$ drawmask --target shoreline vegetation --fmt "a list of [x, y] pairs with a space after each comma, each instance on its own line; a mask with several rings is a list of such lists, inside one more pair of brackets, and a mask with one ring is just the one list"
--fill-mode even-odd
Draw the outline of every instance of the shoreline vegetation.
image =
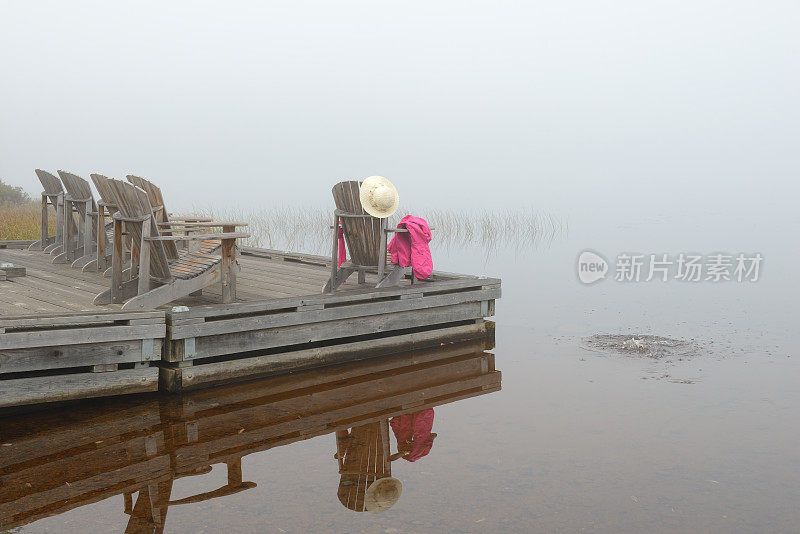
[[[23, 203], [0, 202], [0, 240], [37, 240], [41, 238], [41, 204], [34, 201], [27, 201]], [[48, 219], [48, 227], [50, 236], [55, 234], [55, 214], [50, 211]]]
[[[38, 240], [41, 236], [41, 204], [30, 197], [21, 187], [8, 184], [0, 178], [0, 240]], [[53, 213], [49, 219], [48, 228], [55, 230], [55, 216]]]
[[[567, 220], [548, 213], [536, 211], [531, 208], [494, 210], [461, 210], [419, 209], [399, 211], [389, 219], [389, 227], [395, 226], [404, 215], [412, 214], [424, 218], [432, 229], [431, 247], [441, 250], [479, 249], [488, 255], [500, 249], [511, 249], [520, 251], [538, 246], [545, 246], [565, 236], [569, 230]], [[192, 214], [209, 217], [218, 220], [236, 220], [250, 223], [246, 230], [252, 236], [242, 242], [246, 246], [325, 255], [330, 254], [332, 208], [275, 207], [252, 210], [199, 208], [195, 207]]]
[[[566, 235], [569, 226], [564, 219], [527, 208], [490, 211], [486, 210], [471, 211], [463, 210], [410, 210], [428, 221], [434, 236], [430, 246], [440, 250], [479, 249], [488, 253], [507, 248], [519, 251], [537, 246], [545, 246]], [[195, 208], [191, 214], [211, 217], [217, 220], [241, 220], [249, 223], [247, 230], [252, 236], [242, 242], [247, 246], [326, 255], [329, 253], [331, 233], [331, 210], [322, 208], [276, 207], [253, 210], [224, 210], [205, 208]], [[41, 204], [28, 200], [21, 203], [0, 202], [0, 240], [40, 239]], [[407, 212], [402, 212], [390, 218], [390, 225], [396, 225]], [[55, 216], [50, 209], [49, 227], [52, 235], [55, 228]]]
[[[432, 230], [433, 236], [431, 247], [442, 251], [467, 249], [483, 251], [487, 255], [502, 249], [512, 249], [518, 252], [538, 246], [547, 246], [554, 241], [564, 237], [568, 231], [568, 224], [565, 219], [529, 208], [492, 210], [467, 210], [417, 209], [400, 211], [390, 218], [389, 225], [394, 227], [403, 216], [411, 213], [426, 219]], [[330, 250], [332, 212], [330, 208], [273, 207], [248, 210], [195, 207], [191, 212], [180, 214], [206, 216], [218, 220], [235, 220], [249, 223], [247, 230], [252, 236], [241, 242], [245, 246], [327, 255]], [[0, 240], [36, 240], [40, 238], [41, 203], [32, 198], [19, 187], [9, 185], [0, 180]], [[49, 209], [49, 228], [52, 236], [55, 229], [55, 214]]]

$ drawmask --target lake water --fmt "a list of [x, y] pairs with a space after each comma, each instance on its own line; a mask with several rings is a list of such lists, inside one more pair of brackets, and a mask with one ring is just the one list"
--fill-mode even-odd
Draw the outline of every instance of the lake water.
[[[744, 216], [724, 204], [655, 210], [619, 205], [563, 211], [569, 229], [551, 242], [520, 248], [504, 247], [489, 254], [475, 246], [434, 250], [437, 266], [443, 270], [486, 274], [503, 278], [503, 298], [497, 302], [495, 365], [502, 373], [502, 390], [437, 405], [432, 429], [437, 435], [430, 453], [414, 462], [392, 461], [391, 474], [402, 482], [402, 496], [392, 508], [380, 514], [358, 513], [340, 503], [335, 436], [329, 433], [245, 454], [240, 462], [243, 479], [257, 485], [229, 495], [169, 506], [163, 532], [514, 532], [796, 532], [800, 521], [800, 408], [797, 285], [794, 275], [800, 256], [787, 230], [799, 227], [795, 212], [764, 209], [757, 218]], [[642, 281], [618, 282], [613, 277], [621, 253], [662, 254], [762, 254], [758, 281], [678, 281]], [[23, 525], [21, 532], [147, 532], [130, 527], [122, 494]], [[185, 416], [148, 397], [127, 406], [102, 404], [82, 411], [84, 432], [102, 434], [109, 419], [133, 409], [130, 421]], [[228, 467], [218, 462], [211, 469], [173, 480], [170, 499], [175, 501], [226, 486]], [[588, 248], [608, 259], [610, 271], [606, 279], [586, 286], [577, 279], [577, 257]], [[13, 438], [46, 431], [47, 418], [29, 416], [0, 423], [0, 433], [15, 428]], [[656, 344], [647, 335], [683, 341], [676, 349]], [[70, 484], [70, 473], [50, 473], [57, 486]], [[478, 349], [458, 358], [483, 358]], [[52, 425], [65, 417], [54, 411]], [[223, 418], [220, 426], [236, 424]], [[391, 452], [398, 450], [391, 435]]]

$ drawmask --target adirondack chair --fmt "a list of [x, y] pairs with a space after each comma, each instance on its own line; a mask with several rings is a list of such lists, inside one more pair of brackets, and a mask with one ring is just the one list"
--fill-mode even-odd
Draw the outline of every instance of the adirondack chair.
[[[390, 264], [392, 270], [388, 275], [384, 276], [387, 265], [387, 234], [393, 232], [407, 232], [407, 229], [387, 228], [387, 219], [378, 219], [367, 213], [361, 205], [359, 192], [360, 181], [344, 181], [335, 185], [332, 190], [336, 208], [334, 212], [331, 275], [323, 288], [323, 292], [332, 292], [345, 281], [352, 273], [358, 271], [358, 284], [364, 284], [367, 270], [377, 270], [379, 281], [375, 287], [383, 287], [397, 285], [411, 271], [411, 267], [401, 267], [396, 264]], [[345, 243], [351, 259], [338, 267], [338, 229], [341, 220]]]
[[[30, 251], [38, 249], [48, 253], [53, 253], [58, 254], [62, 252], [63, 246], [63, 232], [64, 217], [63, 213], [64, 205], [64, 190], [61, 183], [57, 177], [48, 172], [38, 169], [34, 170], [44, 189], [41, 194], [42, 211], [41, 214], [41, 239], [33, 243], [29, 247]], [[49, 231], [48, 224], [49, 220], [48, 213], [48, 206], [52, 206], [56, 213], [56, 232], [54, 236], [49, 236]]]
[[[71, 263], [73, 267], [80, 268], [96, 258], [97, 240], [108, 240], [112, 228], [110, 224], [98, 233], [95, 222], [99, 219], [97, 206], [88, 182], [75, 174], [59, 170], [57, 171], [66, 191], [65, 202], [65, 219], [68, 223], [75, 213], [78, 218], [78, 241], [73, 240], [71, 225], [66, 223], [66, 228], [64, 240], [64, 251], [53, 259], [53, 263]], [[75, 244], [67, 246], [67, 242]]]
[[[119, 210], [114, 216], [114, 229], [111, 288], [97, 295], [94, 304], [124, 303], [122, 310], [135, 310], [152, 309], [195, 292], [218, 282], [222, 282], [222, 301], [227, 304], [235, 299], [235, 282], [236, 276], [235, 243], [238, 238], [250, 237], [247, 233], [226, 232], [219, 234], [176, 236], [161, 236], [152, 206], [146, 193], [133, 185], [119, 180], [109, 179], [107, 183]], [[122, 269], [122, 228], [123, 222], [135, 248], [139, 248], [138, 273], [131, 269], [132, 279], [123, 280]], [[220, 239], [222, 256], [190, 251], [179, 255], [174, 241], [187, 240]]]
[[[109, 211], [109, 214], [112, 218], [115, 213], [119, 212], [111, 186], [108, 177], [98, 174], [92, 174], [91, 177], [103, 201], [102, 202]], [[123, 267], [123, 276], [126, 280], [131, 278], [131, 269], [135, 271], [138, 267], [139, 249], [138, 244], [132, 242], [128, 235], [124, 243], [130, 251], [130, 261], [127, 255]], [[165, 242], [164, 247], [169, 259], [172, 260], [177, 259], [179, 252], [176, 242]], [[108, 267], [104, 273], [104, 277], [110, 277], [112, 273], [112, 268]], [[113, 228], [112, 231], [112, 236], [109, 241], [113, 243]], [[163, 232], [163, 235], [172, 235], [167, 232]], [[157, 211], [154, 207], [154, 213]]]
[[[172, 235], [172, 233], [165, 223], [183, 223], [180, 225], [171, 225], [172, 228], [178, 228], [185, 233], [189, 233], [192, 231], [202, 231], [204, 227], [198, 227], [197, 223], [207, 223], [212, 222], [212, 218], [191, 216], [179, 217], [171, 216], [168, 212], [160, 188], [147, 179], [134, 175], [126, 175], [128, 181], [146, 192], [156, 214], [156, 218], [159, 224], [164, 230], [164, 235]], [[205, 253], [212, 253], [219, 249], [221, 245], [219, 241], [215, 240], [204, 240], [199, 242], [196, 248]]]

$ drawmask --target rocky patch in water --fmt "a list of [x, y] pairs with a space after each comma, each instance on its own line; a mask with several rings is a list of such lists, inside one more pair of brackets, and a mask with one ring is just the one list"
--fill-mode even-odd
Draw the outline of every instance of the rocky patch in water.
[[699, 354], [700, 348], [696, 342], [651, 335], [641, 334], [598, 334], [584, 339], [585, 345], [589, 350], [605, 352], [613, 352], [634, 357], [644, 357], [659, 360], [667, 358], [671, 360], [684, 360]]

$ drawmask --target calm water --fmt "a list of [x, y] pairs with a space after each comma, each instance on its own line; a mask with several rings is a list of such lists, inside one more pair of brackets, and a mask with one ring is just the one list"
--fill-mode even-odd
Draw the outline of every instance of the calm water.
[[[228, 458], [241, 454], [242, 481], [256, 483], [232, 494], [169, 506], [164, 532], [480, 532], [796, 532], [800, 523], [800, 408], [797, 287], [792, 276], [800, 257], [787, 232], [800, 226], [794, 212], [765, 210], [757, 219], [740, 216], [722, 205], [657, 213], [644, 207], [587, 213], [569, 212], [569, 233], [546, 247], [486, 254], [474, 248], [437, 252], [436, 262], [442, 270], [477, 272], [503, 277], [503, 298], [497, 304], [497, 343], [493, 365], [502, 372], [502, 389], [459, 400], [440, 397], [432, 429], [437, 435], [429, 454], [414, 462], [391, 461], [391, 474], [402, 482], [402, 496], [391, 509], [379, 515], [355, 512], [340, 502], [336, 438], [302, 413], [316, 393], [284, 410], [271, 403], [285, 401], [251, 394], [261, 383], [170, 401], [143, 398], [125, 409], [104, 404], [79, 416], [82, 433], [126, 441], [107, 429], [122, 424], [169, 424], [174, 434], [157, 445], [170, 452], [196, 432], [185, 424], [199, 413], [210, 418], [197, 432], [224, 440]], [[601, 253], [613, 264], [618, 253], [761, 253], [764, 258], [759, 282], [617, 282], [610, 278], [589, 287], [576, 278], [576, 256], [586, 247]], [[23, 525], [21, 532], [124, 532], [130, 521], [121, 486], [119, 494]], [[167, 472], [182, 474], [171, 482], [170, 502], [239, 485], [236, 465], [227, 466], [216, 455], [196, 452], [172, 458]], [[644, 353], [600, 348], [588, 338], [600, 334], [620, 334], [620, 341], [650, 335], [688, 341], [690, 350], [653, 359]], [[281, 421], [298, 409], [297, 421], [286, 429], [285, 444], [273, 443], [268, 450], [250, 450], [237, 442], [265, 421]], [[0, 431], [14, 443], [27, 433], [47, 433], [49, 425], [64, 424], [57, 413], [51, 422], [34, 418], [2, 423]], [[347, 426], [347, 417], [372, 428], [392, 415], [355, 403], [338, 421]], [[474, 346], [469, 352], [439, 354], [453, 361], [478, 361], [489, 356]], [[69, 471], [48, 474], [53, 489], [71, 483]], [[394, 379], [397, 389], [424, 388], [409, 375]], [[383, 398], [388, 390], [363, 385], [364, 395]], [[468, 378], [450, 369], [455, 387]], [[16, 489], [4, 479], [3, 496]], [[243, 416], [225, 406], [244, 407]], [[7, 461], [11, 445], [0, 452]], [[398, 450], [392, 434], [391, 452]]]

